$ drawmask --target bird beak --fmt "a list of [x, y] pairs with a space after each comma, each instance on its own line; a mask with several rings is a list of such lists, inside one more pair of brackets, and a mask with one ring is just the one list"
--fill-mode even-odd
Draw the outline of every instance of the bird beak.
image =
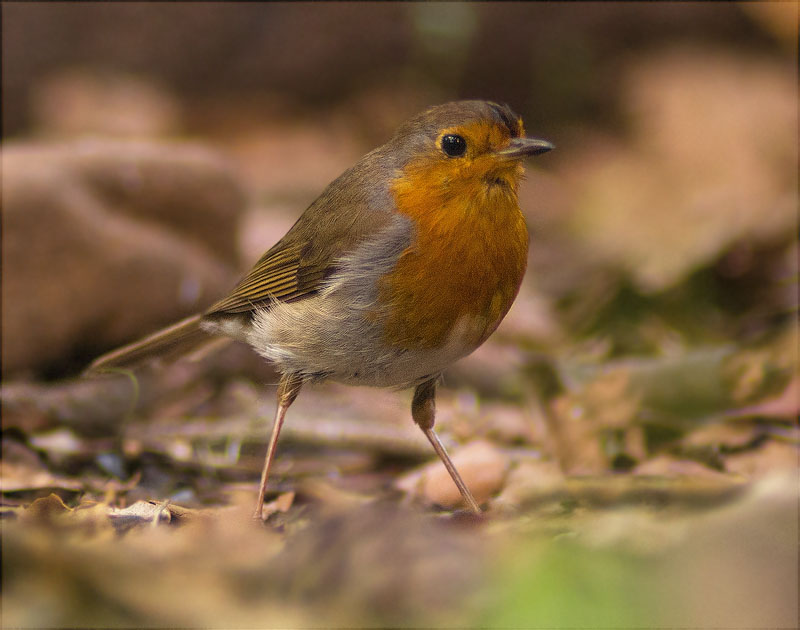
[[553, 144], [545, 140], [533, 138], [512, 138], [507, 146], [496, 153], [497, 156], [506, 159], [520, 159], [529, 156], [539, 155], [547, 152], [555, 148]]

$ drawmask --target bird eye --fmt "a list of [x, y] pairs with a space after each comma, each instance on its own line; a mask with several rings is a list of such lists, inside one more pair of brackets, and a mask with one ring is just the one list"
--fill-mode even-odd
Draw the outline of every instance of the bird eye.
[[443, 152], [450, 157], [458, 157], [463, 155], [466, 151], [466, 141], [462, 136], [454, 134], [443, 135], [441, 142], [441, 147]]

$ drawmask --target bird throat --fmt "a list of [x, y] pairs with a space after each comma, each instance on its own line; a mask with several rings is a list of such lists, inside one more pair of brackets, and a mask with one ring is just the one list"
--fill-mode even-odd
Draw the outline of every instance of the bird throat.
[[393, 271], [381, 280], [379, 302], [389, 306], [382, 317], [387, 341], [391, 345], [417, 349], [434, 349], [451, 342], [453, 334], [457, 334], [465, 355], [477, 347], [492, 333], [509, 309], [517, 293], [526, 268], [528, 241], [528, 232], [518, 204], [516, 190], [521, 167], [513, 165], [499, 171], [493, 163], [477, 164], [456, 171], [450, 164], [422, 160], [410, 163], [392, 183], [391, 190], [398, 212], [408, 217], [415, 229], [412, 243], [400, 256]]

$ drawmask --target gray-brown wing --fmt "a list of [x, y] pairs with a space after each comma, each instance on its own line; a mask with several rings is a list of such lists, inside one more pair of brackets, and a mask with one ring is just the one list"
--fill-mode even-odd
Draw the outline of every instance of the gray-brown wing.
[[[374, 162], [381, 156], [373, 152], [331, 184], [315, 202], [307, 209], [285, 236], [260, 259], [229, 295], [215, 304], [206, 312], [204, 316], [244, 313], [268, 306], [271, 301], [293, 301], [316, 293], [326, 278], [334, 272], [338, 261], [371, 236], [376, 234], [391, 221], [393, 207], [387, 190], [385, 195], [374, 192], [376, 185], [383, 190], [388, 189], [386, 183], [373, 181], [378, 165]], [[371, 189], [370, 195], [364, 192]]]

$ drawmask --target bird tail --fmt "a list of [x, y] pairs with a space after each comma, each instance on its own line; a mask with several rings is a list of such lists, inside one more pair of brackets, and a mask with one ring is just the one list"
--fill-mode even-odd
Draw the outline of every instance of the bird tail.
[[86, 376], [100, 373], [109, 369], [118, 368], [133, 368], [154, 358], [177, 359], [214, 339], [200, 327], [201, 315], [198, 314], [187, 318], [134, 342], [116, 349], [95, 359], [84, 372]]

